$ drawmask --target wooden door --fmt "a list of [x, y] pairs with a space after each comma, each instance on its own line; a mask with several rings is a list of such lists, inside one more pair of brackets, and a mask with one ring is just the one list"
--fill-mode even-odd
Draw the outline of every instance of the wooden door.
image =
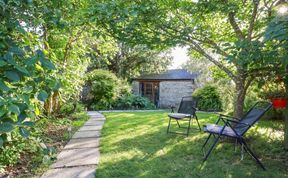
[[142, 96], [146, 97], [147, 98], [157, 106], [158, 105], [159, 95], [159, 82], [143, 82], [142, 85], [143, 86], [142, 91]]

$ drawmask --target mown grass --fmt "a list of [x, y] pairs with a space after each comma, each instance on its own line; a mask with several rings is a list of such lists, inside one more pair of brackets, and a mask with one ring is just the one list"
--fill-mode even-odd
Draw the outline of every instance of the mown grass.
[[[203, 154], [201, 151], [201, 147], [208, 135], [195, 129], [188, 137], [172, 134], [166, 134], [168, 120], [167, 113], [161, 112], [146, 112], [144, 113], [104, 113], [107, 119], [102, 132], [100, 152], [101, 152], [100, 164], [97, 168], [96, 175], [97, 178], [104, 178], [121, 177], [125, 178], [140, 177], [154, 178], [169, 177], [232, 177], [288, 177], [288, 153], [284, 151], [282, 146], [283, 136], [283, 123], [278, 121], [273, 121], [265, 120], [261, 121], [247, 133], [247, 137], [248, 143], [251, 147], [260, 157], [268, 171], [263, 171], [247, 153], [244, 154], [244, 160], [241, 161], [240, 147], [234, 152], [234, 145], [225, 140], [221, 141], [206, 162], [202, 165]], [[216, 114], [200, 113], [198, 115], [201, 126], [208, 123], [214, 123], [217, 118]], [[196, 124], [194, 121], [193, 125], [195, 128]]]

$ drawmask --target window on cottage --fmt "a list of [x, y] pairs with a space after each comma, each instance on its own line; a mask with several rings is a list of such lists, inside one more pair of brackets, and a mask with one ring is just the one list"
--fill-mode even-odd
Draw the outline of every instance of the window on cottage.
[[151, 95], [152, 93], [152, 87], [153, 87], [152, 83], [145, 83], [145, 88], [144, 86], [145, 93], [143, 94], [147, 95]]

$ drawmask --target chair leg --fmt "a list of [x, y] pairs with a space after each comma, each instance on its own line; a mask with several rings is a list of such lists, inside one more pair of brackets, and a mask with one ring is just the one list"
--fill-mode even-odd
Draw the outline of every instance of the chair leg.
[[181, 128], [180, 124], [179, 124], [178, 120], [176, 120], [178, 127]]
[[210, 138], [212, 134], [210, 133], [208, 137], [205, 141], [205, 142], [202, 146], [202, 148], [201, 148], [204, 154], [204, 157], [206, 155], [204, 149]]
[[167, 129], [167, 133], [168, 135], [169, 131], [171, 123], [171, 117], [169, 117], [169, 123]]
[[203, 162], [205, 162], [209, 156], [213, 149], [217, 143], [220, 137], [220, 135], [216, 138], [215, 139], [214, 143], [213, 143], [205, 157], [204, 156]]
[[198, 119], [197, 115], [195, 115], [195, 118], [199, 128], [199, 131], [201, 131], [201, 129]]
[[257, 157], [248, 146], [246, 142], [242, 139], [241, 141], [239, 138], [239, 142], [243, 144], [245, 149], [255, 160], [260, 166], [263, 170], [267, 170], [266, 169], [259, 159]]
[[189, 134], [190, 129], [191, 125], [191, 122], [192, 118], [190, 116], [189, 123], [187, 129], [187, 137]]

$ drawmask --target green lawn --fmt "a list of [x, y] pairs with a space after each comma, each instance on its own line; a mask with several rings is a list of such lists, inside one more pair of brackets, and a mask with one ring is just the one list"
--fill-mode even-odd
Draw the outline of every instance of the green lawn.
[[[172, 134], [166, 134], [168, 120], [167, 113], [161, 112], [145, 112], [143, 113], [104, 113], [107, 119], [102, 132], [101, 145], [100, 149], [101, 155], [100, 163], [97, 169], [96, 177], [101, 178], [121, 177], [125, 178], [140, 177], [154, 178], [179, 177], [264, 177], [288, 177], [288, 153], [282, 150], [283, 130], [283, 123], [276, 121], [261, 121], [247, 133], [248, 141], [254, 151], [259, 155], [268, 171], [263, 171], [249, 155], [245, 153], [243, 162], [240, 159], [240, 146], [235, 153], [234, 149], [234, 145], [225, 141], [221, 141], [206, 162], [202, 164], [203, 155], [201, 151], [201, 147], [208, 134], [193, 129], [188, 137]], [[198, 113], [199, 120], [201, 125], [208, 123], [214, 123], [217, 118], [216, 114]], [[196, 127], [196, 121], [192, 125]]]

